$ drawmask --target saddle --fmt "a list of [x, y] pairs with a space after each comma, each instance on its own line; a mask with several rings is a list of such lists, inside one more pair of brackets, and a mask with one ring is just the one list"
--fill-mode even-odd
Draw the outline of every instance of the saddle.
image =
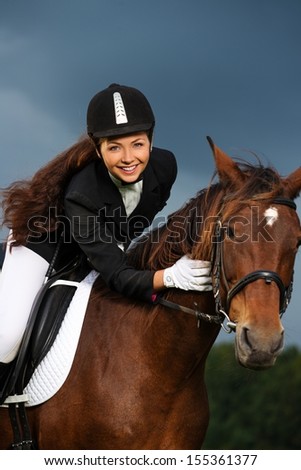
[[46, 355], [52, 346], [63, 320], [69, 305], [77, 288], [78, 284], [82, 281], [91, 268], [81, 259], [76, 259], [66, 271], [59, 272], [51, 276], [47, 282], [43, 285], [35, 299], [17, 357], [10, 365], [7, 369], [3, 382], [0, 399], [0, 405], [9, 395], [21, 393], [28, 383], [35, 369]]
[[[34, 448], [31, 439], [19, 439], [17, 430], [18, 426], [17, 421], [20, 421], [23, 429], [23, 434], [30, 433], [27, 421], [23, 396], [23, 390], [29, 382], [36, 368], [47, 354], [54, 342], [78, 285], [84, 278], [91, 269], [81, 256], [75, 260], [65, 269], [51, 276], [48, 280], [41, 288], [33, 304], [17, 357], [9, 365], [5, 371], [5, 376], [1, 378], [0, 405], [4, 403], [8, 403], [11, 421], [15, 436], [15, 442], [20, 441], [12, 448], [30, 449]], [[17, 417], [17, 409], [19, 412], [19, 420]]]

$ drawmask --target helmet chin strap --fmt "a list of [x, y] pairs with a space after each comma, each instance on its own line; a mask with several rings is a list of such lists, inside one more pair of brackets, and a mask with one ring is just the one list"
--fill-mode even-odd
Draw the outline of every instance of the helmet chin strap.
[[99, 150], [95, 144], [95, 150], [96, 152], [98, 157], [102, 160], [102, 156], [100, 152], [99, 151]]
[[102, 156], [96, 143], [92, 135], [88, 134], [89, 137], [94, 147], [96, 153], [98, 157], [102, 160]]

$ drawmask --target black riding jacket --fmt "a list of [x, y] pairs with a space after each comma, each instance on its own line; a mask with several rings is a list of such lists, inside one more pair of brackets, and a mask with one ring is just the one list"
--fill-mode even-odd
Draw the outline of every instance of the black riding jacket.
[[85, 254], [93, 268], [98, 272], [109, 287], [127, 296], [151, 301], [153, 292], [153, 271], [139, 271], [128, 265], [125, 253], [118, 245], [122, 244], [126, 250], [132, 240], [141, 234], [145, 228], [149, 227], [157, 213], [163, 209], [170, 195], [171, 188], [177, 175], [177, 165], [174, 155], [169, 151], [153, 147], [149, 162], [143, 174], [143, 190], [139, 203], [132, 213], [127, 217], [123, 201], [117, 186], [113, 183], [103, 162], [99, 159], [90, 163], [72, 178], [66, 190], [64, 203], [65, 215], [70, 222], [71, 234], [76, 243]]

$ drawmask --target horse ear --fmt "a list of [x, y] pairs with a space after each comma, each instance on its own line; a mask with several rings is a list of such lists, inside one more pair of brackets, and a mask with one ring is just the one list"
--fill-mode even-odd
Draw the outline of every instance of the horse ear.
[[226, 184], [230, 184], [235, 186], [239, 186], [243, 183], [244, 179], [244, 175], [236, 163], [224, 152], [216, 146], [211, 138], [207, 135], [207, 139], [213, 152], [217, 170], [221, 183]]
[[298, 196], [301, 190], [301, 167], [297, 169], [287, 177], [283, 180], [284, 183], [287, 189], [287, 194], [289, 198], [294, 199]]

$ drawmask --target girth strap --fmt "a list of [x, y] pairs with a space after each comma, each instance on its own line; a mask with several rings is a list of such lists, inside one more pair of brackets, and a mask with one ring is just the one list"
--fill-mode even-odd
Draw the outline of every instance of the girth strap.
[[14, 440], [10, 447], [14, 450], [35, 450], [36, 448], [33, 442], [27, 416], [24, 402], [16, 404], [17, 403], [9, 403], [9, 414], [11, 422], [14, 438]]

